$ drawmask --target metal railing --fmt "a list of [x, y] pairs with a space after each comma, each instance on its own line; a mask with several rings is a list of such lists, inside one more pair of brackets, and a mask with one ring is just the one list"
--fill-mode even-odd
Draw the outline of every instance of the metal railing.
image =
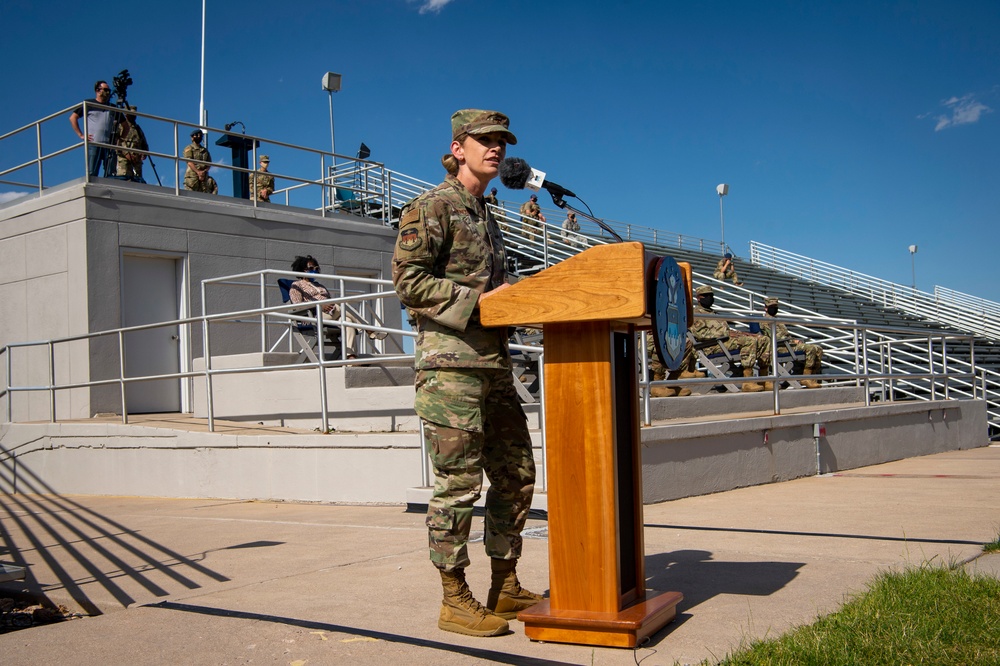
[[858, 295], [883, 307], [891, 308], [954, 328], [1000, 341], [1000, 320], [995, 313], [1000, 305], [994, 304], [990, 309], [971, 310], [959, 299], [942, 299], [909, 286], [904, 286], [757, 242], [750, 241], [750, 259], [755, 264], [779, 272], [837, 288]]

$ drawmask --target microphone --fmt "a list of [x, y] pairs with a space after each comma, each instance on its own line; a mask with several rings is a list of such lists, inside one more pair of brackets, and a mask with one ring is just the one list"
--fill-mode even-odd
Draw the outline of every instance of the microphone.
[[499, 166], [499, 174], [502, 184], [509, 189], [522, 189], [527, 188], [536, 191], [542, 188], [546, 189], [555, 197], [561, 197], [565, 196], [576, 197], [575, 193], [558, 184], [546, 179], [546, 173], [530, 167], [526, 161], [520, 158], [505, 158]]

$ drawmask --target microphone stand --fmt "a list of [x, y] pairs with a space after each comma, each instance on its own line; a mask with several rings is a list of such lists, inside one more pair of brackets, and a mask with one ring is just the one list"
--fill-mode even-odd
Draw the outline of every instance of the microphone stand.
[[568, 204], [564, 199], [562, 195], [555, 192], [549, 191], [552, 198], [553, 202], [557, 207], [571, 211], [595, 223], [603, 230], [607, 232], [618, 242], [624, 242], [622, 238], [608, 225], [602, 220], [590, 214], [584, 212]]

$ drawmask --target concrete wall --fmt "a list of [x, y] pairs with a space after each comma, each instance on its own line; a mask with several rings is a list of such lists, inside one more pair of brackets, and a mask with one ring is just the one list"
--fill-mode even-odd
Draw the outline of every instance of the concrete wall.
[[[176, 257], [185, 273], [180, 316], [202, 313], [200, 283], [203, 279], [263, 269], [287, 270], [296, 255], [313, 254], [326, 272], [389, 279], [395, 231], [371, 220], [341, 214], [324, 218], [311, 211], [276, 205], [253, 206], [249, 201], [183, 192], [176, 197], [171, 189], [100, 179], [95, 184], [69, 183], [0, 208], [0, 302], [4, 303], [4, 317], [0, 318], [0, 345], [117, 328], [122, 325], [121, 257], [124, 253]], [[118, 345], [115, 339], [102, 339], [57, 352], [57, 382], [112, 379], [118, 376]], [[102, 412], [120, 412], [120, 394], [117, 385], [59, 394], [58, 417], [79, 418]], [[217, 354], [260, 351], [260, 329], [251, 323], [213, 324], [213, 349]], [[259, 289], [217, 285], [208, 291], [208, 311], [214, 313], [259, 307]], [[48, 384], [48, 354], [40, 350], [14, 362], [16, 384]], [[15, 420], [48, 418], [48, 395], [19, 394], [14, 399]], [[202, 354], [201, 328], [193, 325], [187, 332], [186, 359]], [[401, 314], [397, 302], [385, 302], [383, 317], [387, 325], [400, 328]], [[280, 305], [280, 295], [274, 283], [267, 288], [266, 305]], [[272, 327], [269, 339], [277, 339], [281, 327]]]
[[[416, 433], [228, 435], [109, 424], [6, 424], [0, 427], [0, 491], [156, 496], [356, 502], [419, 503], [429, 497], [429, 488], [421, 488], [421, 447]], [[642, 429], [643, 502], [650, 503], [816, 474], [816, 444], [812, 436], [813, 423], [824, 423], [827, 433], [819, 441], [823, 473], [915, 456], [986, 445], [984, 401], [942, 401], [812, 410], [806, 413], [658, 426]], [[536, 462], [543, 460], [538, 431], [533, 432]], [[535, 507], [547, 505], [542, 495]]]
[[[817, 444], [820, 473], [828, 473], [938, 452], [986, 446], [986, 406], [984, 401], [957, 401], [911, 402], [819, 409], [804, 413], [657, 426], [642, 430], [644, 502], [649, 503], [814, 475], [817, 471]], [[813, 436], [814, 424], [825, 425], [825, 435], [816, 440]]]
[[[85, 207], [81, 189], [77, 187], [60, 189], [42, 198], [30, 197], [18, 200], [0, 210], [0, 346], [16, 342], [57, 338], [87, 332], [89, 298], [86, 288], [87, 280]], [[36, 386], [49, 384], [50, 355], [46, 347], [17, 350], [11, 357], [12, 380], [15, 385]], [[55, 349], [53, 363], [56, 376], [67, 383], [89, 380], [88, 346], [86, 342], [76, 342]], [[12, 403], [14, 419], [33, 420], [50, 418], [49, 393], [18, 393]], [[56, 400], [57, 411], [67, 419], [90, 415], [89, 395], [85, 389], [57, 393]], [[7, 405], [5, 397], [0, 406], [6, 412]]]

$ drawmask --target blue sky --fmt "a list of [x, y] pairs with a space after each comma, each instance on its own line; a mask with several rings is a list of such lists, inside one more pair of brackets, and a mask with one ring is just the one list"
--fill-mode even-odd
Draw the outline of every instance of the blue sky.
[[[731, 185], [725, 201], [726, 241], [743, 257], [751, 239], [904, 284], [912, 282], [909, 245], [916, 244], [916, 286], [929, 291], [936, 284], [1000, 301], [996, 251], [1000, 170], [1000, 2], [743, 2], [583, 1], [401, 0], [268, 2], [208, 0], [206, 102], [211, 126], [240, 119], [250, 133], [320, 149], [330, 148], [328, 99], [319, 82], [327, 70], [343, 74], [343, 90], [334, 96], [338, 153], [353, 154], [363, 140], [388, 167], [432, 182], [441, 179], [440, 156], [448, 149], [450, 114], [459, 107], [494, 108], [509, 114], [520, 143], [509, 150], [578, 193], [598, 216], [716, 240], [720, 234], [717, 183]], [[142, 111], [195, 122], [199, 108], [201, 2], [135, 3], [101, 11], [87, 3], [6, 1], [0, 12], [5, 38], [0, 46], [11, 90], [0, 103], [0, 134], [91, 96], [93, 81], [128, 67], [135, 82], [128, 96]], [[294, 172], [296, 166], [272, 163], [272, 170]]]

